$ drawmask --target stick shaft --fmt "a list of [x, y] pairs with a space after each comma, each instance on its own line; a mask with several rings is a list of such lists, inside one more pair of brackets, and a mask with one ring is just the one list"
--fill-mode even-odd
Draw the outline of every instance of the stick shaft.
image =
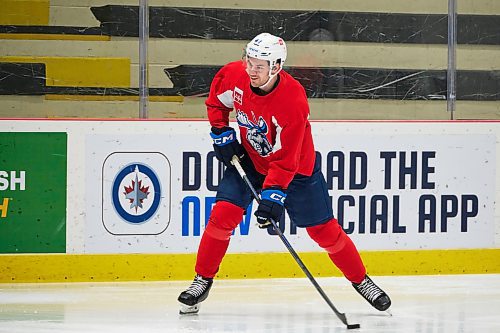
[[[292, 256], [318, 292], [333, 311], [342, 322], [344, 324], [349, 326], [345, 314], [337, 310], [337, 309], [313, 276], [303, 262], [297, 253], [293, 248], [278, 226], [274, 219], [270, 219], [271, 222], [278, 235]], [[238, 159], [236, 156], [233, 156], [232, 163], [236, 168], [238, 172], [247, 185], [251, 191], [254, 198], [260, 204], [260, 198], [255, 189], [249, 180]]]

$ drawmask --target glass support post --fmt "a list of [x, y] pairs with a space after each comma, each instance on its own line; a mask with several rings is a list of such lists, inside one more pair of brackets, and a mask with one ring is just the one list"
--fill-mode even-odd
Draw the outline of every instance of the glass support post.
[[457, 35], [457, 15], [456, 0], [448, 0], [448, 56], [447, 79], [447, 109], [450, 113], [450, 119], [453, 120], [456, 107], [456, 79], [457, 75], [456, 70], [456, 57]]
[[139, 118], [148, 118], [148, 102], [149, 92], [148, 69], [148, 53], [149, 31], [149, 9], [148, 0], [140, 0], [139, 13], [139, 96], [140, 100], [139, 105]]

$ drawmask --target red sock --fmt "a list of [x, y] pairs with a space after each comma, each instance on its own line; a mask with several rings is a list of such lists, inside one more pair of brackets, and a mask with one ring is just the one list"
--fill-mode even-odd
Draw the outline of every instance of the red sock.
[[354, 244], [341, 227], [335, 218], [324, 224], [306, 228], [309, 235], [313, 240], [317, 242], [319, 246], [325, 249], [333, 263], [338, 267], [349, 281], [355, 283], [360, 283], [364, 278], [366, 274], [366, 269]]
[[209, 220], [202, 237], [198, 250], [195, 271], [203, 277], [212, 278], [215, 276], [219, 269], [220, 264], [227, 250], [232, 232], [241, 221], [243, 216], [243, 209], [231, 203], [223, 201], [218, 201], [213, 208]]

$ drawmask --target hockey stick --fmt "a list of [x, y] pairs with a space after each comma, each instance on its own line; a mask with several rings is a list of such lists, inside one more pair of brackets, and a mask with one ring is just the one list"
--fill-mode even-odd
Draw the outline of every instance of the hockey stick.
[[[341, 313], [334, 305], [317, 282], [305, 265], [291, 245], [284, 235], [274, 219], [269, 219], [284, 244], [301, 269], [309, 279], [313, 285], [326, 302], [334, 312], [336, 315], [348, 329], [355, 329], [360, 328], [360, 324], [349, 324], [346, 317], [345, 313]], [[248, 187], [251, 191], [254, 198], [259, 204], [261, 200], [260, 197], [251, 183], [241, 165], [237, 156], [233, 156], [231, 163], [235, 166], [238, 172]]]

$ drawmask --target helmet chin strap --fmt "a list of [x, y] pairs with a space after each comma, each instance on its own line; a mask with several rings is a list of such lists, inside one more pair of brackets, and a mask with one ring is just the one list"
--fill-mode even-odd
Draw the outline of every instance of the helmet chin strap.
[[280, 63], [280, 67], [278, 71], [274, 74], [272, 74], [272, 72], [274, 65], [272, 66], [270, 66], [269, 75], [269, 77], [265, 84], [264, 84], [258, 87], [261, 89], [262, 89], [268, 85], [271, 81], [281, 70], [282, 68]]

